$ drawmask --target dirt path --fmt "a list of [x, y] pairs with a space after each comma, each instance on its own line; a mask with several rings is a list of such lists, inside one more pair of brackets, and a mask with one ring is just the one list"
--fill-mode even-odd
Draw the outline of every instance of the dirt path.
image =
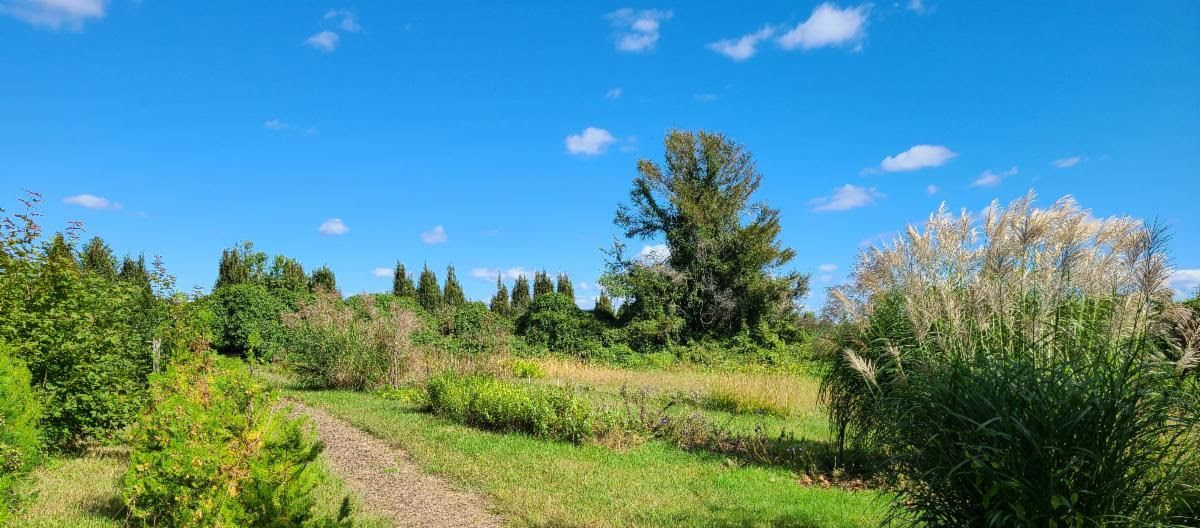
[[444, 479], [424, 473], [408, 458], [406, 453], [322, 410], [294, 400], [287, 400], [298, 412], [307, 415], [316, 425], [319, 438], [326, 445], [324, 455], [335, 473], [362, 497], [366, 507], [373, 513], [393, 520], [398, 527], [501, 527], [504, 523], [500, 518], [487, 511], [485, 500], [481, 497], [455, 490]]

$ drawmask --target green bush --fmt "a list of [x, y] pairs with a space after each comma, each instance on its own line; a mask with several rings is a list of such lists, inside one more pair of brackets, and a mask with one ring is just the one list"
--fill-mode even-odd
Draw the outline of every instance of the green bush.
[[546, 373], [540, 364], [535, 361], [517, 358], [512, 358], [506, 361], [506, 365], [514, 377], [525, 379], [539, 379], [545, 377]]
[[20, 361], [11, 356], [7, 347], [0, 343], [0, 525], [4, 524], [16, 502], [15, 490], [21, 478], [37, 461], [41, 452], [40, 407], [30, 387], [30, 373]]
[[518, 321], [518, 331], [531, 344], [545, 347], [557, 352], [583, 354], [600, 346], [604, 326], [592, 315], [579, 309], [572, 298], [556, 293], [544, 293], [535, 297], [527, 310]]
[[430, 408], [434, 413], [462, 423], [491, 430], [524, 432], [531, 435], [579, 443], [594, 437], [605, 422], [583, 399], [567, 389], [556, 387], [540, 387], [499, 380], [488, 376], [445, 373], [429, 378], [428, 385]]
[[286, 418], [284, 409], [276, 406], [276, 395], [257, 382], [241, 363], [205, 352], [170, 366], [165, 374], [156, 376], [150, 392], [150, 405], [130, 434], [130, 464], [122, 482], [122, 494], [132, 520], [143, 525], [203, 527], [252, 526], [256, 527], [333, 526], [350, 522], [344, 514], [338, 521], [315, 518], [311, 493], [321, 476], [314, 462], [322, 449], [300, 420]]
[[222, 354], [243, 356], [252, 351], [257, 358], [270, 359], [277, 350], [281, 330], [279, 320], [286, 307], [285, 303], [271, 293], [265, 285], [248, 283], [217, 287], [206, 300], [213, 314], [213, 346]]

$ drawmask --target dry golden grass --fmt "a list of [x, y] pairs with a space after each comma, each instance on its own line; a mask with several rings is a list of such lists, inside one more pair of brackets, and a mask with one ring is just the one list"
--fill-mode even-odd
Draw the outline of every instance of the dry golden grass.
[[718, 395], [761, 406], [788, 410], [794, 415], [809, 415], [822, 412], [818, 400], [819, 381], [801, 374], [682, 371], [638, 371], [606, 367], [559, 359], [545, 359], [538, 361], [544, 369], [548, 380], [585, 385], [607, 392], [617, 392], [623, 387], [636, 390], [643, 389], [656, 393], [683, 392], [701, 395]]

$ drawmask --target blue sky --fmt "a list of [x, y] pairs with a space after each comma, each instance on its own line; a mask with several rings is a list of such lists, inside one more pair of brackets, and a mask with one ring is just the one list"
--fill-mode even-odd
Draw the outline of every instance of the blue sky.
[[46, 195], [45, 224], [55, 229], [78, 219], [121, 252], [161, 254], [183, 288], [212, 285], [221, 249], [248, 238], [264, 251], [297, 257], [308, 268], [329, 264], [345, 293], [386, 290], [391, 282], [372, 273], [401, 259], [411, 268], [455, 266], [470, 298], [490, 297], [497, 269], [567, 271], [589, 298], [613, 234], [613, 210], [627, 195], [637, 158], [661, 159], [661, 137], [670, 128], [720, 130], [752, 149], [765, 179], [759, 197], [782, 210], [783, 240], [798, 251], [794, 269], [813, 274], [814, 290], [841, 280], [862, 245], [927, 216], [941, 202], [974, 210], [1036, 190], [1043, 206], [1068, 193], [1099, 215], [1131, 214], [1171, 225], [1177, 287], [1200, 283], [1200, 4], [1195, 2], [775, 2], [626, 4], [590, 2], [505, 3], [92, 0], [0, 0], [0, 205], [11, 211], [26, 187]]

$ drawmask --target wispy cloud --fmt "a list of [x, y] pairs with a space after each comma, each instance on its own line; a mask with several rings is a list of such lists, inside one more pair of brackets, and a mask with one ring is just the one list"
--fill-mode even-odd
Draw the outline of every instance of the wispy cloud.
[[707, 103], [716, 101], [718, 98], [717, 94], [705, 93], [693, 94], [693, 100], [697, 102]]
[[861, 207], [869, 206], [885, 196], [874, 188], [866, 188], [849, 184], [834, 189], [830, 196], [818, 197], [809, 202], [814, 211], [821, 212], [843, 211]]
[[445, 243], [449, 239], [445, 229], [442, 225], [438, 225], [430, 230], [420, 233], [420, 238], [423, 243], [431, 245]]
[[770, 38], [774, 33], [774, 29], [769, 26], [765, 26], [756, 32], [744, 35], [738, 38], [724, 39], [708, 44], [709, 49], [726, 56], [735, 61], [744, 61], [754, 56], [757, 52], [758, 44], [764, 40]]
[[1179, 296], [1184, 297], [1197, 293], [1197, 288], [1200, 288], [1200, 269], [1178, 269], [1173, 272], [1168, 281], [1170, 286], [1174, 289]]
[[842, 9], [831, 3], [824, 3], [816, 7], [808, 19], [782, 35], [777, 40], [778, 44], [785, 49], [790, 50], [799, 48], [805, 50], [830, 46], [860, 45], [866, 34], [867, 18], [870, 7], [868, 3], [857, 7]]
[[375, 277], [380, 278], [392, 277], [394, 273], [393, 269], [385, 267], [377, 267], [372, 270], [371, 274]]
[[335, 236], [342, 235], [348, 232], [349, 228], [345, 222], [339, 218], [330, 218], [321, 223], [318, 229], [319, 233], [330, 236]]
[[318, 129], [314, 126], [302, 127], [273, 118], [264, 122], [263, 127], [270, 130], [281, 131], [299, 131], [308, 134], [315, 134]]
[[325, 30], [317, 33], [307, 38], [304, 42], [309, 46], [324, 52], [329, 53], [335, 50], [340, 40], [340, 35], [332, 31]]
[[1051, 162], [1051, 166], [1058, 168], [1069, 168], [1077, 165], [1085, 159], [1080, 156], [1073, 156], [1055, 160]]
[[670, 256], [670, 249], [665, 243], [663, 244], [651, 244], [643, 245], [637, 257], [644, 262], [656, 263], [666, 261]]
[[927, 11], [927, 7], [922, 0], [911, 0], [907, 3], [906, 8], [919, 14], [923, 14]]
[[335, 23], [337, 27], [345, 31], [355, 33], [362, 31], [362, 27], [358, 24], [356, 16], [352, 11], [341, 9], [335, 9], [327, 12], [324, 16], [325, 22]]
[[81, 206], [86, 208], [95, 210], [114, 209], [119, 209], [123, 206], [120, 203], [114, 202], [106, 198], [86, 193], [63, 198], [63, 203]]
[[495, 280], [497, 276], [506, 281], [515, 279], [519, 277], [533, 277], [533, 272], [521, 267], [512, 267], [507, 269], [491, 268], [481, 267], [483, 268], [473, 268], [471, 271], [471, 276], [478, 279], [489, 280]]
[[1018, 174], [1018, 168], [1014, 166], [1008, 170], [999, 172], [995, 172], [991, 170], [985, 170], [971, 185], [971, 187], [993, 187], [999, 185], [1005, 178]]
[[958, 155], [945, 146], [936, 145], [918, 144], [909, 149], [894, 156], [887, 156], [880, 164], [881, 169], [886, 172], [898, 172], [913, 171], [928, 167], [941, 166]]
[[604, 129], [593, 127], [587, 127], [581, 133], [568, 135], [565, 140], [566, 147], [568, 152], [573, 155], [593, 156], [602, 154], [607, 151], [608, 147], [618, 140], [611, 133]]
[[607, 99], [617, 99], [621, 97], [622, 93], [622, 89], [619, 87], [614, 87], [606, 92], [605, 97]]
[[926, 188], [926, 190], [927, 194], [931, 196], [936, 194], [939, 190], [938, 186], [933, 184], [929, 184]]
[[824, 273], [830, 273], [838, 269], [838, 265], [830, 263], [825, 263], [827, 264], [822, 264], [817, 267], [818, 270]]
[[670, 19], [673, 15], [672, 11], [652, 10], [636, 10], [629, 8], [622, 8], [607, 14], [606, 17], [617, 31], [616, 38], [616, 46], [618, 50], [628, 52], [643, 52], [653, 49], [660, 37], [661, 23]]
[[53, 30], [66, 29], [73, 31], [79, 31], [83, 29], [84, 22], [90, 19], [100, 19], [105, 16], [108, 0], [7, 0], [0, 3], [0, 14], [8, 15], [35, 26], [48, 28]]

